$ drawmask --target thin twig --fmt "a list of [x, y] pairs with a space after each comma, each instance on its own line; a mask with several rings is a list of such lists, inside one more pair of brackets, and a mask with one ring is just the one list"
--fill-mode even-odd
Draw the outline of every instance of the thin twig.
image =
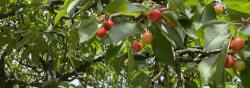
[[167, 67], [166, 65], [164, 68], [160, 70], [160, 72], [152, 79], [152, 83], [153, 82], [159, 79], [161, 75], [164, 71], [165, 69], [166, 71]]

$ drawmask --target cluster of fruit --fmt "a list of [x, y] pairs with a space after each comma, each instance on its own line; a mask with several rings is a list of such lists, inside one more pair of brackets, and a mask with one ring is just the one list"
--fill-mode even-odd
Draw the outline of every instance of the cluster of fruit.
[[[235, 60], [233, 55], [227, 55], [226, 57], [226, 61], [224, 67], [227, 68], [232, 68], [234, 65], [235, 69], [237, 69], [239, 71], [243, 71], [244, 70], [246, 66], [244, 62], [245, 61], [239, 60]], [[245, 41], [243, 39], [239, 38], [236, 38], [232, 40], [230, 44], [230, 49], [235, 53], [241, 51], [241, 50], [245, 45]]]
[[[161, 13], [162, 15], [162, 13], [167, 11], [167, 8], [166, 8], [160, 7], [162, 8], [157, 8], [150, 11], [147, 16], [148, 16], [148, 17], [152, 22], [156, 22], [161, 20], [162, 18]], [[109, 29], [114, 26], [114, 24], [112, 20], [108, 20], [110, 21], [105, 21], [102, 26], [104, 27], [99, 28], [96, 34], [99, 38], [103, 38], [104, 37], [109, 33]], [[141, 35], [141, 37], [144, 43], [147, 44], [151, 44], [151, 43], [153, 40], [153, 36], [151, 32], [146, 31], [146, 32]], [[134, 41], [132, 45], [132, 48], [134, 52], [138, 52], [141, 51], [142, 47], [142, 43], [138, 41]], [[166, 23], [170, 28], [174, 29], [176, 27], [175, 23], [174, 23], [169, 19], [164, 19]]]
[[110, 28], [112, 28], [114, 26], [114, 22], [111, 20], [107, 20], [109, 21], [105, 21], [102, 26], [104, 27], [99, 28], [96, 33], [97, 36], [101, 38], [105, 37], [109, 32]]
[[[157, 22], [161, 20], [162, 19], [162, 15], [161, 14], [167, 11], [167, 8], [161, 7], [162, 8], [157, 8], [150, 11], [147, 16], [148, 16], [148, 19], [152, 22]], [[151, 32], [146, 31], [146, 32], [141, 35], [141, 37], [144, 43], [147, 44], [151, 44], [151, 43], [153, 40], [153, 36]], [[142, 43], [137, 41], [134, 41], [132, 45], [134, 53], [135, 52], [139, 52], [142, 48]], [[176, 27], [175, 23], [169, 19], [164, 19], [166, 23], [168, 26], [169, 27], [173, 29]]]

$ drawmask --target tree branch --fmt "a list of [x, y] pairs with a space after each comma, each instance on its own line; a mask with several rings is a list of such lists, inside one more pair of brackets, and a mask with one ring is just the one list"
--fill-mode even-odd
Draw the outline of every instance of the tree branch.
[[14, 11], [12, 11], [4, 14], [0, 14], [0, 19], [7, 18], [11, 16], [15, 16], [16, 15]]
[[222, 49], [217, 49], [209, 51], [204, 51], [203, 49], [191, 48], [186, 48], [188, 49], [176, 50], [176, 53], [178, 53], [178, 55], [183, 56], [181, 55], [188, 54], [192, 54], [197, 53], [202, 54], [201, 57], [208, 56], [208, 55], [220, 53]]
[[160, 70], [160, 72], [152, 79], [152, 83], [153, 82], [159, 79], [162, 74], [164, 71], [165, 70], [169, 69], [168, 68], [168, 66], [165, 66], [164, 68]]

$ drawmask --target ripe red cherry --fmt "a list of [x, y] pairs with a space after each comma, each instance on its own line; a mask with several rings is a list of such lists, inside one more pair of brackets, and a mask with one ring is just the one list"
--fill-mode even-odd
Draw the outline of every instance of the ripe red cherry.
[[174, 22], [168, 19], [169, 20], [165, 20], [166, 23], [169, 27], [174, 29], [176, 26]]
[[161, 13], [161, 11], [157, 9], [155, 9], [153, 10], [148, 13], [148, 17], [151, 21], [155, 22], [160, 20], [162, 18]]
[[226, 68], [232, 68], [234, 65], [234, 57], [232, 55], [228, 55], [227, 54], [226, 59], [224, 66]]
[[113, 27], [114, 25], [113, 21], [111, 20], [107, 21], [106, 20], [103, 24], [103, 27], [107, 29]]
[[148, 44], [152, 44], [151, 43], [153, 39], [152, 33], [148, 32], [144, 32], [146, 33], [142, 34], [142, 38], [144, 42], [144, 43]]
[[233, 39], [230, 44], [230, 48], [234, 51], [237, 52], [241, 50], [245, 45], [245, 41], [244, 40], [240, 38], [235, 38], [237, 39]]
[[104, 28], [100, 28], [100, 30], [99, 28], [96, 34], [98, 37], [103, 38], [108, 32], [108, 30]]
[[216, 14], [222, 14], [224, 10], [223, 6], [224, 7], [222, 4], [216, 4], [212, 7], [214, 7]]
[[134, 41], [132, 45], [132, 48], [134, 52], [138, 52], [141, 51], [142, 47], [142, 43], [140, 42]]

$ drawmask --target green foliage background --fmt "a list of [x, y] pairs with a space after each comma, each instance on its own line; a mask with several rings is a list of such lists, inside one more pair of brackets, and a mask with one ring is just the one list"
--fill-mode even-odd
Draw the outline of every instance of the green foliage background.
[[[42, 87], [46, 88], [65, 87], [104, 87], [108, 88], [112, 87], [117, 88], [123, 87], [140, 88], [146, 88], [150, 87], [163, 88], [181, 87], [194, 88], [199, 88], [203, 86], [209, 86], [212, 88], [246, 88], [250, 87], [250, 53], [249, 49], [250, 20], [246, 20], [250, 15], [250, 1], [246, 0], [222, 0], [222, 4], [226, 5], [223, 15], [216, 15], [213, 7], [215, 0], [158, 0], [158, 2], [153, 2], [150, 0], [0, 0], [0, 88], [17, 87]], [[227, 69], [224, 68], [225, 58], [230, 51], [229, 47], [230, 41], [234, 37], [240, 37], [246, 40], [247, 44], [242, 51], [235, 55], [246, 63], [246, 69], [240, 72], [233, 68]], [[164, 7], [168, 8], [167, 12], [161, 14], [164, 19], [170, 19], [178, 26], [174, 29], [167, 26], [164, 20], [157, 22], [151, 22], [146, 16], [149, 11], [159, 7]], [[137, 53], [133, 52], [131, 46], [133, 41], [142, 41], [140, 35], [145, 32], [145, 28], [152, 33], [154, 39], [152, 44], [143, 44], [143, 48], [141, 52]], [[96, 31], [101, 27], [103, 22], [107, 17], [111, 19], [115, 22], [115, 26], [110, 30], [108, 35], [103, 38], [96, 37]], [[220, 49], [219, 53], [208, 55], [201, 57], [198, 53], [179, 55], [178, 50], [183, 50], [198, 47], [202, 49], [202, 51], [207, 52]], [[79, 85], [72, 85], [72, 80], [78, 80]], [[124, 61], [128, 58], [128, 63], [124, 65]], [[237, 78], [241, 79], [238, 82]], [[200, 61], [193, 61], [196, 59]]]

